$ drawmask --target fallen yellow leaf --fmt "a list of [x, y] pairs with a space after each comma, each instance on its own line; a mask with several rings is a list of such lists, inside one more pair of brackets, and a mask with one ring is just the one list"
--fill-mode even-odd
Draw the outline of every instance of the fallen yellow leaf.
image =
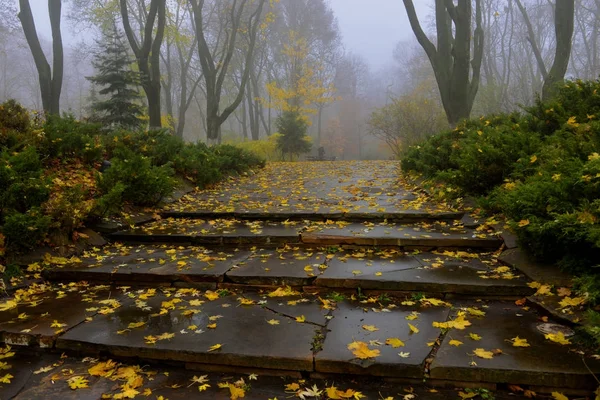
[[393, 348], [397, 348], [405, 346], [404, 342], [403, 342], [398, 338], [387, 338], [385, 344], [388, 345], [389, 345], [393, 347]]

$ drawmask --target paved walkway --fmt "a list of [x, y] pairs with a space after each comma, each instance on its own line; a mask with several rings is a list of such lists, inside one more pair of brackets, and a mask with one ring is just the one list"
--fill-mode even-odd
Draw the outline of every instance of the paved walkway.
[[[426, 195], [399, 180], [395, 162], [326, 162], [322, 163], [272, 164], [255, 176], [235, 179], [213, 190], [194, 193], [169, 206], [170, 217], [112, 236], [113, 242], [102, 248], [91, 248], [76, 259], [51, 258], [28, 266], [27, 279], [47, 278], [45, 283], [33, 284], [0, 301], [0, 337], [5, 346], [0, 352], [0, 399], [9, 398], [62, 398], [97, 398], [106, 393], [118, 399], [142, 394], [175, 398], [189, 396], [189, 388], [207, 398], [266, 398], [309, 397], [335, 382], [337, 389], [321, 393], [321, 398], [361, 398], [354, 391], [363, 392], [369, 398], [403, 398], [414, 393], [426, 398], [458, 398], [510, 386], [515, 395], [563, 393], [579, 395], [592, 392], [598, 385], [590, 371], [600, 372], [600, 364], [586, 348], [584, 338], [528, 301], [526, 297], [565, 299], [561, 312], [567, 315], [578, 307], [568, 288], [533, 282], [518, 262], [504, 263], [501, 253], [502, 240], [486, 225], [463, 226], [461, 212], [433, 203]], [[157, 374], [156, 368], [106, 364], [106, 360], [141, 360], [141, 365], [170, 363], [175, 369], [167, 375]], [[92, 360], [32, 358], [19, 351], [87, 356]], [[448, 384], [455, 388], [476, 387], [480, 392], [442, 391], [438, 386]], [[194, 381], [187, 370], [210, 371], [210, 378]], [[232, 218], [214, 213], [239, 213]], [[257, 383], [251, 379], [252, 373], [262, 377]]]

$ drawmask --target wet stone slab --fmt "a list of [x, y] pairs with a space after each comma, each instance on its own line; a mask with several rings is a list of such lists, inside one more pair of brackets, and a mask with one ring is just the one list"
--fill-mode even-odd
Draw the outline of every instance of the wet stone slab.
[[307, 286], [311, 284], [317, 276], [321, 274], [326, 260], [326, 255], [321, 251], [307, 249], [292, 251], [287, 250], [279, 251], [265, 250], [255, 253], [242, 263], [240, 263], [227, 273], [227, 278], [235, 283], [251, 285], [276, 285]]
[[445, 294], [450, 293], [470, 295], [485, 295], [524, 296], [532, 293], [532, 289], [525, 285], [527, 281], [524, 277], [507, 273], [501, 275], [478, 259], [462, 259], [427, 253], [412, 255], [404, 255], [400, 253], [392, 257], [361, 257], [337, 256], [328, 262], [328, 266], [324, 273], [318, 277], [315, 283], [318, 286], [333, 288], [358, 288], [376, 290], [410, 291]]
[[[323, 350], [316, 355], [315, 360], [316, 371], [326, 373], [339, 373], [378, 376], [396, 376], [406, 378], [422, 378], [425, 361], [432, 349], [427, 343], [435, 342], [439, 335], [439, 330], [432, 327], [432, 321], [444, 321], [449, 313], [448, 309], [444, 307], [434, 308], [425, 308], [402, 306], [392, 309], [388, 312], [365, 312], [363, 308], [343, 301], [333, 313], [334, 317], [327, 326], [328, 332], [323, 345]], [[362, 360], [356, 357], [348, 348], [349, 344], [356, 341], [366, 343], [370, 349], [380, 350], [380, 355], [376, 357]], [[384, 344], [390, 338], [399, 338], [405, 345], [397, 348]], [[419, 328], [419, 333], [411, 333], [408, 322]], [[414, 311], [419, 313], [416, 320], [406, 320]], [[375, 326], [378, 330], [372, 332], [367, 330], [362, 326]], [[371, 341], [377, 341], [380, 345]]]
[[[142, 359], [178, 361], [192, 363], [289, 370], [310, 371], [312, 367], [312, 356], [311, 345], [316, 327], [310, 324], [299, 323], [292, 319], [281, 316], [258, 305], [243, 305], [234, 295], [211, 301], [199, 296], [197, 292], [191, 291], [168, 292], [172, 295], [157, 294], [140, 302], [139, 295], [133, 305], [119, 308], [112, 314], [95, 318], [92, 322], [79, 326], [62, 336], [57, 342], [57, 347], [61, 349], [79, 350], [85, 353], [105, 352], [117, 357], [138, 357]], [[210, 350], [217, 344], [223, 345], [220, 349]], [[196, 294], [183, 297], [182, 293]]]
[[110, 298], [111, 294], [110, 289], [103, 287], [86, 287], [66, 286], [63, 288], [57, 287], [29, 296], [18, 301], [18, 306], [9, 310], [0, 312], [0, 337], [2, 342], [15, 346], [33, 346], [45, 348], [52, 347], [57, 337], [64, 332], [77, 326], [94, 316], [99, 309], [98, 303]]
[[299, 221], [291, 222], [249, 221], [244, 221], [232, 219], [212, 220], [208, 221], [195, 219], [182, 219], [168, 218], [132, 230], [114, 233], [111, 237], [115, 240], [127, 242], [160, 243], [191, 243], [203, 245], [238, 244], [256, 244], [298, 242], [299, 236], [299, 230], [302, 226]]
[[[597, 383], [586, 367], [581, 356], [572, 350], [576, 350], [576, 345], [563, 345], [547, 340], [537, 327], [542, 322], [539, 315], [531, 309], [527, 310], [508, 302], [494, 302], [487, 305], [485, 318], [468, 318], [472, 325], [464, 330], [453, 329], [448, 333], [431, 366], [431, 377], [436, 379], [532, 385], [549, 387], [581, 389], [594, 389]], [[473, 354], [477, 347], [489, 351], [501, 350], [502, 354], [494, 355], [492, 359], [483, 359]], [[513, 347], [511, 340], [517, 336], [528, 341], [529, 347]], [[600, 364], [597, 360], [587, 359], [586, 363], [597, 375], [600, 371]], [[450, 345], [450, 340], [457, 340], [464, 343], [458, 347]], [[481, 336], [481, 340], [475, 341], [470, 338], [470, 332]], [[577, 337], [569, 339], [575, 343]]]
[[439, 247], [484, 248], [498, 248], [503, 241], [495, 236], [481, 234], [466, 228], [455, 228], [431, 225], [427, 230], [420, 225], [382, 224], [365, 223], [361, 224], [352, 223], [343, 227], [327, 226], [309, 230], [300, 236], [303, 243], [311, 244], [330, 245], [343, 244], [393, 246], [416, 246]]
[[245, 260], [251, 253], [234, 249], [229, 249], [225, 251], [211, 250], [200, 247], [185, 247], [145, 246], [124, 246], [114, 247], [97, 252], [89, 252], [85, 254], [80, 264], [73, 266], [58, 267], [47, 272], [47, 277], [52, 280], [66, 280], [98, 282], [111, 282], [139, 284], [148, 284], [181, 282], [185, 283], [208, 282], [222, 282], [226, 272], [237, 264]]

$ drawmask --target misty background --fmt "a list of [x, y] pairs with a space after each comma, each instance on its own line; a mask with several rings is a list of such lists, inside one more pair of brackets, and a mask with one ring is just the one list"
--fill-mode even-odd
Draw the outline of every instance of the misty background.
[[[270, 3], [268, 14], [273, 16], [266, 25], [254, 55], [254, 65], [245, 98], [223, 125], [218, 140], [224, 142], [246, 141], [268, 138], [274, 131], [273, 121], [279, 113], [268, 84], [284, 87], [289, 75], [290, 60], [283, 56], [286, 47], [300, 36], [307, 43], [301, 58], [310, 71], [314, 89], [319, 86], [319, 97], [309, 101], [306, 108], [310, 119], [309, 133], [315, 143], [340, 159], [370, 159], [392, 157], [407, 139], [403, 137], [391, 143], [385, 135], [377, 134], [376, 112], [386, 107], [403, 126], [396, 129], [413, 131], [416, 140], [447, 127], [433, 71], [425, 53], [415, 39], [403, 2], [399, 0], [282, 0]], [[513, 0], [496, 1], [482, 0], [485, 47], [481, 83], [471, 116], [515, 110], [521, 105], [532, 104], [544, 81], [528, 40], [528, 31]], [[178, 14], [161, 47], [162, 113], [167, 125], [188, 141], [207, 141], [206, 112], [206, 95], [197, 53], [193, 49], [193, 21], [189, 10], [180, 2], [166, 2], [172, 20]], [[114, 0], [63, 0], [62, 29], [65, 49], [64, 78], [60, 109], [84, 120], [96, 90], [87, 78], [95, 74], [92, 62], [108, 20], [112, 20], [122, 30], [120, 16]], [[17, 17], [18, 4], [17, 0], [2, 0], [3, 11], [0, 15], [0, 100], [15, 98], [29, 108], [41, 111], [42, 103], [35, 65]], [[577, 0], [574, 43], [567, 77], [596, 78], [599, 71], [597, 44], [599, 21], [598, 1]], [[542, 0], [521, 1], [527, 9], [544, 59], [550, 63], [554, 53], [553, 3]], [[42, 47], [48, 58], [52, 58], [50, 26], [46, 0], [30, 0]], [[239, 89], [244, 44], [240, 44], [233, 62], [234, 66], [224, 85], [224, 98], [233, 98]], [[421, 24], [430, 38], [435, 38], [433, 0], [419, 0], [414, 3]], [[218, 17], [219, 2], [207, 0], [216, 16], [207, 20], [207, 30], [216, 34], [222, 30], [223, 19]], [[179, 44], [190, 57], [190, 68], [184, 71], [176, 56]], [[148, 0], [129, 0], [130, 5], [148, 5]], [[134, 22], [136, 12], [145, 8], [131, 7]], [[186, 92], [182, 94], [182, 73], [186, 82]], [[189, 96], [189, 104], [184, 106], [182, 95]], [[143, 22], [145, 12], [139, 11], [138, 20]], [[389, 113], [378, 116], [388, 118]]]

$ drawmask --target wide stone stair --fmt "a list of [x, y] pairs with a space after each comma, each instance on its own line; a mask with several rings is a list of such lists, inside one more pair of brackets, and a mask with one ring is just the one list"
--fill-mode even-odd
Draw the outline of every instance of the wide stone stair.
[[[379, 211], [323, 209], [316, 211], [278, 209], [272, 212], [233, 210], [178, 210], [175, 205], [158, 219], [109, 234], [109, 245], [89, 249], [77, 258], [46, 261], [53, 266], [43, 272], [47, 283], [34, 284], [0, 306], [0, 338], [6, 345], [31, 351], [95, 357], [172, 366], [192, 370], [332, 381], [365, 377], [390, 382], [437, 387], [469, 387], [496, 390], [511, 388], [517, 398], [528, 390], [543, 393], [559, 392], [583, 396], [590, 394], [599, 386], [593, 374], [600, 375], [600, 362], [592, 356], [583, 337], [564, 318], [557, 319], [528, 300], [544, 284], [532, 282], [530, 270], [520, 267], [520, 258], [503, 257], [506, 247], [514, 247], [486, 225], [464, 224], [464, 213], [451, 211], [401, 211], [391, 208]], [[30, 271], [38, 271], [43, 263], [29, 265]]]

